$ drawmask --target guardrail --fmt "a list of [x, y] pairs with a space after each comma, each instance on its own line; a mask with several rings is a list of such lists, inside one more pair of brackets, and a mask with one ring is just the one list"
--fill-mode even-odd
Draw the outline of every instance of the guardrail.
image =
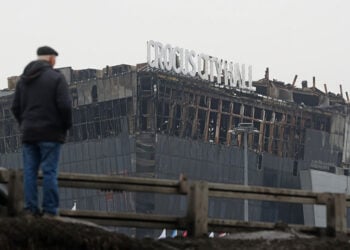
[[[60, 210], [61, 216], [85, 219], [106, 226], [122, 226], [131, 227], [154, 228], [182, 229], [188, 231], [189, 235], [197, 237], [208, 233], [208, 230], [228, 232], [238, 227], [265, 229], [272, 229], [276, 227], [274, 223], [232, 220], [208, 218], [208, 205], [209, 197], [215, 197], [239, 199], [246, 199], [294, 203], [325, 205], [327, 210], [327, 222], [326, 233], [330, 236], [335, 236], [339, 234], [347, 234], [346, 210], [350, 203], [350, 196], [336, 193], [318, 193], [301, 190], [285, 189], [227, 184], [211, 183], [203, 181], [171, 180], [148, 178], [70, 173], [60, 173], [58, 179], [60, 187], [81, 188], [138, 192], [153, 192], [167, 194], [187, 195], [188, 199], [187, 216], [179, 217], [163, 215], [121, 212], [81, 211]], [[22, 172], [8, 169], [0, 169], [0, 183], [7, 184], [8, 193], [7, 200], [7, 215], [12, 216], [18, 215], [23, 207], [23, 195]], [[290, 224], [289, 226], [302, 231], [319, 232], [325, 229], [310, 226]], [[39, 176], [39, 184], [41, 184], [41, 176]]]

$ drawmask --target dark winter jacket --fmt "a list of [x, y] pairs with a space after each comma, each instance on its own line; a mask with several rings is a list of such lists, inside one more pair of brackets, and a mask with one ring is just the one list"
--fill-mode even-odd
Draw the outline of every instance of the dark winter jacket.
[[12, 106], [12, 111], [20, 126], [23, 135], [22, 142], [37, 142], [41, 141], [64, 142], [67, 130], [72, 126], [72, 115], [71, 100], [67, 83], [63, 75], [59, 72], [53, 69], [51, 65], [45, 61], [38, 60], [31, 62], [26, 66], [16, 87], [15, 95]]

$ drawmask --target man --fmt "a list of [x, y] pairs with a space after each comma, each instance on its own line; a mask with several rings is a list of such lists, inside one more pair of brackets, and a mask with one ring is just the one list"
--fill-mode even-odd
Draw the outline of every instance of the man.
[[67, 83], [63, 75], [59, 72], [53, 69], [58, 54], [52, 47], [44, 46], [37, 49], [38, 59], [29, 63], [25, 68], [17, 84], [14, 98], [12, 106], [12, 111], [19, 124], [22, 133], [24, 173], [24, 191], [25, 205], [24, 209], [27, 214], [39, 215], [40, 211], [38, 206], [37, 183], [37, 177], [40, 166], [43, 173], [43, 195], [42, 212], [48, 216], [54, 216], [58, 214], [59, 201], [57, 175], [59, 158], [61, 145], [65, 140], [67, 130], [72, 126], [72, 115], [71, 100]]

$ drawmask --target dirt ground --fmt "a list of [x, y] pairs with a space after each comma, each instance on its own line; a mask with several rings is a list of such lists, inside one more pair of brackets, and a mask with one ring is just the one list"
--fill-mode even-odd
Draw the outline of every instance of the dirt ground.
[[[52, 249], [57, 250], [65, 249], [74, 250], [86, 249], [97, 250], [119, 250], [123, 249], [138, 250], [175, 250], [180, 249], [193, 250], [253, 249], [265, 249], [272, 250], [277, 249], [281, 250], [286, 249], [326, 249], [333, 250], [350, 249], [349, 237], [343, 237], [340, 239], [321, 237], [305, 238], [294, 237], [293, 239], [273, 239], [270, 237], [262, 239], [248, 239], [241, 234], [231, 235], [231, 240], [229, 237], [225, 238], [169, 238], [160, 240], [150, 239], [133, 239], [121, 234], [114, 233], [98, 228], [81, 224], [64, 222], [59, 220], [36, 218], [0, 218], [0, 249], [5, 250], [20, 249], [39, 250], [43, 249], [48, 250]], [[270, 235], [273, 234], [269, 232], [266, 234]]]

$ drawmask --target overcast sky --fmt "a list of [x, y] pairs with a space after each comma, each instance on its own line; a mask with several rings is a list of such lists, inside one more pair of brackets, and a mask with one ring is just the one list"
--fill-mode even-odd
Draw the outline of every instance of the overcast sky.
[[312, 76], [316, 76], [316, 84], [319, 89], [324, 90], [323, 84], [327, 82], [328, 90], [339, 94], [339, 84], [343, 85], [343, 91], [350, 91], [350, 75], [348, 67], [350, 66], [350, 1], [346, 0], [177, 0], [170, 1], [162, 0], [56, 0], [0, 0], [0, 30], [1, 34], [0, 59], [0, 88], [7, 88], [7, 77], [21, 74], [24, 66], [36, 57], [36, 48], [42, 45], [52, 46], [60, 53], [56, 67], [70, 66], [74, 69], [94, 68], [101, 69], [107, 65], [128, 64], [134, 65], [146, 61], [147, 52], [146, 47], [147, 40], [154, 40], [207, 54], [235, 62], [253, 65], [253, 81], [263, 78], [266, 66], [270, 68], [270, 77], [287, 82], [292, 82], [294, 75], [298, 75], [298, 87], [302, 79], [312, 84]]

